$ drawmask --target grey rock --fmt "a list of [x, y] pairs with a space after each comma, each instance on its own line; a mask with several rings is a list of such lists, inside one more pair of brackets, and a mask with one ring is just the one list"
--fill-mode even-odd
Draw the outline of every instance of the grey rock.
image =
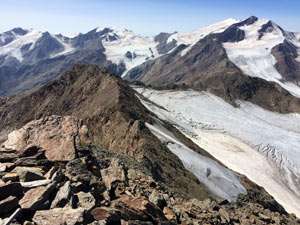
[[2, 172], [6, 171], [7, 167], [5, 164], [1, 163], [0, 164], [0, 172]]
[[92, 194], [88, 192], [89, 193], [82, 192], [80, 192], [76, 194], [78, 198], [78, 202], [77, 206], [80, 208], [88, 209], [88, 210], [92, 209], [95, 205], [96, 201]]
[[56, 195], [53, 201], [52, 200], [51, 208], [54, 208], [63, 207], [70, 201], [71, 195], [71, 190], [70, 181], [67, 181], [59, 190]]

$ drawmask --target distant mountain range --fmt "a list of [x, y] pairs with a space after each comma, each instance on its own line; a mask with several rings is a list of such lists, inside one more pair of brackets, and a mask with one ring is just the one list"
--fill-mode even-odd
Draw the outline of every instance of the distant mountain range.
[[230, 19], [223, 21], [190, 33], [161, 33], [153, 37], [143, 37], [125, 29], [99, 27], [85, 34], [81, 34], [71, 37], [32, 30], [27, 30], [19, 28], [0, 34], [0, 96], [8, 96], [23, 92], [44, 84], [55, 77], [71, 65], [79, 62], [106, 67], [114, 73], [130, 81], [137, 80], [154, 85], [165, 85], [170, 83], [183, 84], [189, 84], [227, 73], [243, 73], [253, 77], [258, 77], [268, 81], [275, 82], [295, 96], [300, 96], [299, 82], [300, 76], [300, 58], [299, 54], [300, 44], [300, 33], [287, 32], [270, 20], [262, 19], [253, 16], [243, 21]]

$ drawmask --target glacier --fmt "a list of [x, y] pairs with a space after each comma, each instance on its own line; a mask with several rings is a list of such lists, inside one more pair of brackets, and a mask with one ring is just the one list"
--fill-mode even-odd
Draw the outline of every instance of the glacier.
[[[145, 107], [156, 115], [161, 119], [169, 122], [200, 147], [204, 149], [230, 169], [244, 175], [257, 184], [263, 187], [271, 195], [289, 212], [300, 216], [300, 125], [300, 115], [295, 113], [285, 115], [265, 110], [251, 103], [238, 101], [239, 107], [235, 108], [220, 98], [205, 92], [198, 92], [190, 90], [186, 91], [158, 91], [146, 88], [138, 87], [134, 87], [137, 92], [148, 98], [151, 102], [141, 100]], [[157, 104], [162, 107], [158, 107], [152, 103]]]

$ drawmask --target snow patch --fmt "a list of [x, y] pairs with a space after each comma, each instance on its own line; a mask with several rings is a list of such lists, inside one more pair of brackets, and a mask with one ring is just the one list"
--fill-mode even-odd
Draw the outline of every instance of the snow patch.
[[148, 102], [141, 100], [145, 107], [157, 115], [160, 119], [165, 120], [172, 124], [193, 141], [231, 169], [245, 175], [254, 182], [261, 186], [281, 204], [288, 212], [294, 213], [300, 218], [300, 152], [299, 148], [300, 144], [300, 114], [293, 113], [285, 115], [268, 111], [248, 102], [238, 102], [240, 108], [235, 108], [220, 98], [208, 93], [192, 91], [158, 91], [136, 87], [135, 90], [140, 93], [153, 102], [163, 107], [162, 109]]
[[181, 56], [183, 56], [200, 40], [204, 38], [208, 35], [212, 33], [220, 33], [224, 31], [230, 26], [235, 23], [240, 22], [239, 20], [231, 19], [231, 18], [220, 22], [206, 27], [189, 33], [176, 33], [172, 35], [168, 38], [167, 43], [169, 43], [175, 40], [177, 41], [177, 45], [186, 44], [184, 45], [189, 45], [186, 49], [182, 51]]
[[53, 58], [61, 55], [65, 55], [73, 53], [76, 49], [72, 46], [71, 41], [70, 39], [59, 38], [56, 36], [52, 35], [52, 37], [56, 39], [59, 43], [63, 45], [64, 49], [64, 50], [56, 54], [50, 56], [50, 58]]
[[266, 19], [260, 19], [253, 24], [240, 27], [241, 30], [245, 31], [245, 39], [239, 42], [227, 43], [222, 44], [226, 50], [228, 56], [231, 61], [241, 69], [244, 73], [254, 77], [259, 77], [264, 79], [268, 81], [272, 81], [277, 83], [297, 97], [300, 97], [300, 88], [292, 83], [290, 82], [281, 82], [282, 77], [280, 73], [279, 73], [274, 66], [276, 64], [276, 60], [271, 51], [273, 47], [283, 42], [285, 38], [280, 29], [277, 25], [273, 23], [274, 29], [272, 32], [267, 32], [259, 39], [259, 31], [263, 25], [270, 21]]
[[[112, 35], [116, 34], [119, 38], [117, 40], [111, 41], [107, 40], [103, 40], [103, 45], [105, 49], [105, 53], [107, 57], [107, 59], [118, 65], [121, 63], [124, 63], [126, 67], [126, 71], [122, 75], [123, 78], [129, 70], [143, 63], [148, 60], [158, 58], [159, 54], [156, 48], [157, 43], [154, 41], [154, 37], [145, 37], [137, 35], [130, 31], [125, 29], [119, 29], [113, 28]], [[125, 57], [125, 54], [128, 52], [135, 55], [135, 57], [129, 58]], [[99, 32], [102, 28], [99, 28]]]
[[166, 129], [159, 122], [154, 125], [147, 123], [146, 122], [146, 126], [150, 129], [153, 134], [159, 138], [162, 142], [166, 143], [171, 152], [178, 156], [187, 170], [191, 171], [195, 176], [215, 194], [220, 197], [224, 198], [230, 201], [235, 201], [239, 194], [246, 194], [247, 192], [245, 188], [241, 185], [238, 179], [234, 173], [225, 168], [209, 158], [201, 155], [195, 152], [186, 146], [177, 139], [171, 132]]
[[0, 49], [0, 55], [8, 55], [14, 57], [20, 61], [21, 63], [23, 60], [23, 56], [21, 52], [21, 49], [24, 45], [32, 43], [32, 44], [29, 49], [33, 49], [37, 40], [41, 38], [42, 36], [42, 32], [31, 29], [28, 33], [23, 36], [14, 35], [16, 39], [4, 46], [1, 46]]

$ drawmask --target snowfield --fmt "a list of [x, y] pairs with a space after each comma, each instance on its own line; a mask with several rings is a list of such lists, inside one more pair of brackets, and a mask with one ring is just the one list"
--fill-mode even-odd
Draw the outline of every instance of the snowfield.
[[146, 123], [146, 126], [150, 129], [152, 133], [160, 139], [163, 143], [167, 143], [167, 147], [169, 148], [171, 152], [178, 156], [187, 170], [191, 171], [194, 175], [216, 195], [220, 197], [224, 198], [230, 201], [236, 200], [236, 199], [240, 193], [245, 194], [247, 193], [246, 189], [241, 185], [238, 179], [235, 174], [217, 163], [213, 160], [207, 157], [201, 155], [197, 153], [190, 149], [178, 140], [171, 132], [164, 128], [161, 122], [157, 121], [155, 125], [153, 125]]
[[295, 96], [300, 97], [300, 88], [294, 84], [290, 82], [281, 82], [282, 76], [276, 69], [274, 66], [276, 64], [276, 60], [271, 52], [272, 48], [281, 43], [287, 38], [293, 43], [296, 44], [300, 42], [296, 40], [294, 35], [289, 35], [286, 38], [280, 29], [276, 24], [272, 22], [274, 29], [272, 32], [264, 32], [262, 37], [259, 39], [259, 31], [263, 25], [268, 23], [270, 21], [266, 19], [260, 19], [253, 24], [241, 27], [239, 28], [245, 32], [245, 39], [239, 42], [227, 43], [222, 44], [226, 50], [228, 56], [231, 61], [241, 69], [244, 73], [255, 77], [259, 77], [264, 79], [268, 81], [272, 81], [277, 83], [288, 91]]
[[235, 23], [241, 22], [239, 21], [241, 20], [236, 20], [231, 18], [226, 20], [225, 20], [198, 30], [188, 33], [176, 33], [170, 36], [168, 39], [167, 43], [169, 43], [176, 39], [177, 43], [177, 47], [178, 46], [182, 44], [189, 45], [186, 49], [181, 52], [181, 56], [183, 56], [190, 50], [191, 50], [194, 45], [200, 40], [204, 38], [208, 35], [214, 33], [220, 33], [224, 31], [230, 26]]
[[231, 169], [237, 172], [245, 175], [251, 180], [261, 186], [279, 202], [288, 212], [293, 213], [300, 217], [300, 114], [290, 114], [284, 115], [268, 111], [248, 102], [239, 102], [239, 108], [235, 108], [218, 97], [208, 93], [192, 91], [157, 91], [150, 89], [135, 87], [135, 90], [140, 93], [153, 102], [163, 107], [164, 109], [158, 107], [148, 102], [141, 100], [145, 106], [162, 120], [166, 120], [172, 124], [193, 141]]
[[[128, 71], [133, 68], [143, 63], [149, 59], [154, 59], [160, 56], [156, 48], [157, 42], [154, 41], [154, 37], [145, 37], [138, 35], [134, 34], [133, 32], [126, 29], [110, 28], [114, 31], [104, 35], [118, 36], [117, 40], [112, 41], [104, 39], [103, 44], [105, 50], [105, 54], [107, 57], [107, 59], [118, 65], [121, 63], [125, 63], [126, 69], [121, 76], [125, 76]], [[130, 59], [124, 56], [129, 51], [132, 55], [135, 54], [135, 56]], [[97, 29], [98, 32], [104, 29], [102, 26]]]

